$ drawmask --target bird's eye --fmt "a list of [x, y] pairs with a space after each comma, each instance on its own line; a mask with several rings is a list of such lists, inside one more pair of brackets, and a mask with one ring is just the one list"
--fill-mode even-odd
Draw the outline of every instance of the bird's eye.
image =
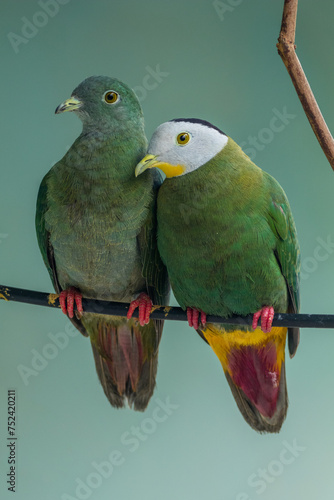
[[104, 93], [104, 101], [108, 104], [113, 104], [118, 101], [119, 97], [119, 95], [117, 92], [110, 90]]
[[177, 143], [180, 145], [184, 145], [188, 143], [190, 139], [190, 134], [186, 132], [181, 132], [177, 137]]

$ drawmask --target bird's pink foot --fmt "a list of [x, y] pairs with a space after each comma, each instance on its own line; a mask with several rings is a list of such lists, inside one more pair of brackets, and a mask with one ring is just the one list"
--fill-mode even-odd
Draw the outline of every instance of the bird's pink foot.
[[59, 300], [60, 305], [63, 313], [69, 316], [69, 318], [73, 318], [74, 314], [74, 302], [75, 302], [77, 310], [80, 315], [83, 314], [82, 299], [82, 295], [75, 287], [71, 287], [65, 290], [60, 293]]
[[147, 294], [143, 292], [138, 297], [138, 298], [132, 301], [129, 307], [127, 315], [127, 319], [131, 319], [136, 308], [139, 307], [139, 322], [141, 326], [148, 324], [150, 320], [150, 315], [152, 308], [153, 304], [151, 299]]
[[[206, 323], [206, 315], [203, 311], [199, 311], [198, 309], [187, 307], [187, 315], [188, 323], [190, 327], [194, 327], [196, 330], [198, 329], [200, 324], [204, 327], [205, 327]], [[199, 316], [200, 318], [200, 323], [199, 321]]]
[[273, 319], [274, 317], [274, 309], [275, 308], [266, 306], [254, 314], [253, 318], [252, 327], [254, 331], [257, 327], [259, 318], [261, 317], [261, 328], [264, 333], [268, 333], [271, 331]]

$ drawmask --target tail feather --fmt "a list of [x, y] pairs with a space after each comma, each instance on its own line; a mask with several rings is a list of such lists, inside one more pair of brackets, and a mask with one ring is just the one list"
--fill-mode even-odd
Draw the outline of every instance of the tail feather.
[[104, 349], [108, 356], [107, 363], [110, 373], [117, 383], [118, 389], [120, 393], [124, 392], [127, 381], [129, 377], [133, 391], [136, 391], [136, 387], [139, 379], [143, 361], [141, 338], [138, 331], [131, 328], [130, 332], [127, 325], [121, 325], [117, 330], [113, 330], [105, 335], [104, 336], [100, 335], [100, 342], [103, 343], [103, 337], [108, 339], [111, 338], [111, 348]]
[[279, 389], [275, 412], [271, 418], [262, 415], [258, 409], [239, 387], [234, 383], [230, 374], [226, 370], [225, 375], [230, 387], [232, 393], [239, 409], [246, 422], [255, 430], [260, 433], [268, 432], [273, 433], [277, 433], [279, 432], [286, 417], [288, 406], [288, 399], [284, 363], [282, 363]]
[[227, 331], [208, 324], [204, 335], [221, 362], [226, 377], [234, 397], [241, 413], [249, 425], [259, 432], [279, 432], [287, 413], [288, 402], [285, 372], [285, 345], [287, 328], [273, 328], [271, 334], [264, 334], [259, 328], [252, 332], [238, 330], [234, 331]]
[[146, 408], [155, 388], [155, 379], [157, 371], [158, 353], [158, 340], [153, 320], [147, 326], [142, 327], [134, 320], [128, 322], [124, 319], [118, 321], [101, 321], [95, 326], [96, 334], [90, 336], [97, 374], [106, 395], [112, 406], [119, 408], [125, 407], [126, 402], [136, 410], [142, 411]]
[[106, 360], [100, 355], [99, 351], [95, 345], [92, 342], [91, 344], [94, 357], [97, 374], [105, 394], [109, 401], [112, 406], [116, 408], [122, 408], [124, 405], [124, 396], [120, 394], [115, 383], [114, 382], [112, 377], [111, 377], [109, 368], [108, 368]]
[[144, 362], [142, 366], [141, 375], [138, 382], [136, 393], [131, 393], [128, 397], [129, 404], [134, 406], [134, 409], [138, 411], [143, 411], [145, 410], [152, 395], [156, 384], [156, 378], [158, 362], [158, 352], [150, 359]]
[[289, 328], [288, 331], [288, 346], [289, 350], [290, 358], [293, 358], [296, 353], [299, 344], [300, 338], [300, 332], [299, 328]]

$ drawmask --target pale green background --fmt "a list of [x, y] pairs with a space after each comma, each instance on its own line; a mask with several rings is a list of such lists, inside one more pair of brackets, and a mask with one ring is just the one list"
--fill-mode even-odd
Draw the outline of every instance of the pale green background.
[[[16, 55], [7, 37], [9, 31], [21, 35], [24, 16], [30, 20], [41, 8], [36, 1], [0, 1], [1, 99], [0, 284], [49, 291], [52, 287], [38, 251], [34, 230], [35, 202], [39, 183], [52, 164], [59, 159], [80, 132], [80, 122], [74, 115], [54, 116], [54, 110], [87, 75], [102, 74], [116, 76], [133, 87], [153, 86], [142, 101], [148, 137], [159, 123], [177, 117], [197, 117], [211, 121], [249, 149], [249, 135], [259, 138], [262, 150], [256, 152], [255, 162], [276, 177], [288, 193], [296, 222], [303, 255], [302, 311], [309, 313], [334, 313], [334, 249], [319, 251], [319, 239], [333, 241], [334, 185], [333, 174], [311, 130], [275, 46], [280, 26], [283, 1], [224, 1], [229, 8], [221, 20], [211, 1], [199, 0], [140, 1], [70, 0], [25, 44], [20, 44]], [[7, 490], [6, 405], [7, 388], [17, 389], [18, 442], [17, 500], [56, 500], [76, 498], [77, 479], [97, 481], [102, 484], [80, 497], [101, 500], [136, 498], [142, 500], [200, 500], [313, 499], [332, 500], [334, 484], [334, 383], [333, 364], [334, 332], [330, 330], [303, 330], [296, 359], [286, 361], [290, 405], [287, 419], [279, 435], [257, 435], [241, 418], [215, 355], [192, 330], [182, 323], [166, 323], [162, 340], [156, 392], [145, 414], [111, 409], [99, 385], [88, 340], [77, 335], [35, 376], [29, 377], [27, 387], [18, 372], [18, 365], [31, 366], [33, 348], [40, 353], [52, 342], [47, 335], [65, 331], [67, 320], [60, 312], [26, 305], [1, 302], [0, 405], [0, 498], [14, 498]], [[333, 0], [300, 2], [297, 34], [298, 52], [330, 128], [334, 130], [333, 85], [334, 81]], [[124, 459], [107, 478], [99, 479], [91, 462], [103, 463], [117, 449]], [[293, 116], [280, 132], [267, 134], [275, 109], [282, 112], [284, 108]], [[122, 435], [141, 424], [145, 432], [139, 446], [121, 443]], [[155, 423], [151, 416], [164, 417], [157, 409], [157, 398], [177, 406], [163, 422]], [[159, 83], [145, 78], [157, 65], [166, 73]], [[254, 485], [259, 469], [270, 470], [262, 486]], [[282, 451], [295, 441], [301, 450], [294, 455]]]

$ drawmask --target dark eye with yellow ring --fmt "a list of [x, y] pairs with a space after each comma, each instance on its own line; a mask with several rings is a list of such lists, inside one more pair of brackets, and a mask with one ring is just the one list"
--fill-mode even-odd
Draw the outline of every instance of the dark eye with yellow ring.
[[108, 104], [112, 104], [118, 101], [119, 97], [119, 95], [117, 92], [113, 91], [110, 90], [110, 91], [105, 92], [104, 97], [104, 101]]
[[183, 133], [178, 134], [177, 139], [177, 143], [180, 145], [184, 145], [188, 143], [190, 139], [190, 134], [186, 132], [181, 132]]

